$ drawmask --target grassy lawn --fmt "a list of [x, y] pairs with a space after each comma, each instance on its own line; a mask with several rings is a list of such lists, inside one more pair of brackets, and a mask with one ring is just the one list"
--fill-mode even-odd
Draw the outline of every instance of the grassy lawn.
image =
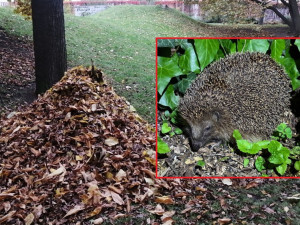
[[[172, 36], [205, 36], [205, 32], [199, 32], [200, 28], [202, 24], [193, 20], [177, 11], [170, 9], [166, 10], [155, 6], [136, 6], [126, 5], [112, 7], [93, 16], [82, 17], [78, 17], [68, 14], [65, 15], [65, 22], [67, 46], [68, 58], [68, 66], [73, 67], [79, 65], [91, 65], [91, 58], [97, 67], [101, 68], [106, 75], [113, 80], [113, 84], [118, 94], [126, 97], [137, 110], [140, 115], [150, 122], [154, 124], [155, 116], [155, 37]], [[13, 14], [11, 9], [7, 8], [0, 8], [0, 15], [1, 25], [5, 30], [14, 35], [21, 36], [27, 36], [32, 40], [32, 34], [31, 21], [25, 21], [21, 16]]]

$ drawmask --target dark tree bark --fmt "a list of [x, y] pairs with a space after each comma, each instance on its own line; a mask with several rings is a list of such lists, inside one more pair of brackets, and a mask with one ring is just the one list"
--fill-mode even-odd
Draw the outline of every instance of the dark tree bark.
[[63, 0], [31, 0], [32, 8], [33, 34], [34, 45], [35, 61], [36, 89], [37, 94], [45, 92], [49, 88], [58, 81], [60, 80], [67, 68], [66, 59], [65, 29], [64, 24]]
[[276, 7], [272, 6], [268, 6], [266, 5], [270, 2], [269, 1], [259, 0], [250, 0], [252, 1], [262, 5], [263, 6], [267, 9], [270, 9], [276, 13], [283, 21], [285, 23], [290, 27], [291, 33], [292, 31], [295, 35], [296, 36], [300, 36], [300, 16], [297, 0], [280, 0], [285, 6], [289, 8], [291, 19], [285, 17]]

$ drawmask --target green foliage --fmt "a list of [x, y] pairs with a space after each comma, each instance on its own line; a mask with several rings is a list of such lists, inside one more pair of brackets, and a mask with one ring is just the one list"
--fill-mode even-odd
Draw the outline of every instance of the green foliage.
[[201, 71], [216, 58], [216, 55], [218, 51], [219, 47], [219, 41], [216, 39], [198, 39], [194, 40], [195, 44], [195, 48], [198, 55], [198, 57], [201, 67]]
[[181, 129], [177, 127], [178, 128], [173, 129], [170, 125], [169, 127], [169, 122], [176, 124], [177, 111], [173, 111], [171, 114], [167, 109], [162, 116], [163, 122], [161, 129], [161, 133], [163, 134], [167, 134], [171, 136], [171, 137], [175, 135], [176, 134], [178, 135], [183, 133]]
[[252, 39], [254, 40], [246, 39], [242, 39], [238, 41], [238, 51], [241, 52], [257, 52], [266, 53], [269, 48], [270, 44], [267, 39]]
[[[177, 107], [179, 103], [179, 96], [183, 96], [185, 92], [196, 77], [198, 73], [204, 69], [213, 62], [230, 54], [237, 52], [260, 52], [268, 54], [283, 67], [288, 75], [291, 79], [292, 86], [294, 90], [300, 87], [299, 73], [295, 59], [289, 53], [291, 46], [294, 45], [300, 48], [300, 40], [294, 40], [272, 39], [271, 40], [263, 39], [203, 39], [157, 39], [158, 48], [169, 48], [172, 54], [168, 57], [158, 55], [157, 66], [157, 77], [158, 105], [160, 109], [174, 111]], [[256, 143], [251, 143], [245, 140], [242, 140], [237, 143], [242, 150], [250, 154], [256, 154], [269, 143], [265, 141]], [[292, 136], [289, 128], [281, 133], [279, 127], [278, 134], [278, 140]], [[176, 117], [173, 117], [171, 123], [177, 124]]]
[[202, 167], [205, 166], [205, 162], [203, 160], [199, 160], [197, 163], [197, 167], [198, 166]]
[[298, 171], [300, 171], [300, 161], [296, 161], [294, 165], [294, 168]]
[[266, 169], [264, 165], [265, 163], [265, 159], [261, 156], [260, 156], [256, 159], [255, 164], [255, 166], [258, 171], [260, 172], [264, 169]]
[[[300, 87], [299, 73], [295, 59], [289, 54], [290, 48], [291, 45], [300, 46], [299, 40], [292, 40], [274, 39], [270, 40], [264, 39], [241, 39], [237, 40], [225, 39], [197, 39], [193, 40], [187, 39], [158, 39], [158, 48], [163, 47], [169, 47], [176, 53], [167, 57], [158, 56], [157, 71], [159, 101], [159, 105], [169, 108], [173, 110], [177, 107], [179, 100], [178, 95], [183, 95], [198, 73], [208, 66], [211, 63], [229, 54], [237, 52], [244, 52], [248, 51], [253, 52], [260, 52], [268, 54], [270, 52], [271, 57], [280, 64], [281, 64], [291, 79], [291, 82], [294, 90]], [[171, 94], [172, 91], [177, 94]]]
[[244, 167], [247, 167], [249, 164], [250, 160], [247, 158], [245, 158], [243, 163]]
[[162, 140], [158, 135], [157, 137], [157, 152], [160, 154], [165, 154], [169, 152], [170, 152], [169, 146], [163, 141]]
[[286, 139], [291, 139], [292, 137], [292, 132], [291, 128], [288, 127], [287, 124], [283, 123], [281, 123], [276, 129], [274, 133], [274, 136], [271, 137], [275, 140], [284, 141]]
[[167, 122], [164, 122], [162, 126], [161, 132], [164, 134], [169, 133], [172, 129], [168, 124]]
[[[292, 163], [292, 159], [297, 159], [300, 155], [300, 148], [295, 148], [291, 150], [283, 146], [279, 141], [275, 140], [266, 140], [255, 142], [250, 142], [246, 140], [242, 139], [242, 136], [238, 130], [234, 130], [233, 135], [236, 141], [238, 149], [242, 152], [248, 154], [254, 155], [258, 154], [260, 155], [256, 158], [255, 165], [256, 169], [260, 172], [265, 169], [271, 169], [275, 168], [280, 175], [284, 175], [288, 167], [288, 165]], [[285, 138], [291, 138], [291, 133], [290, 129], [286, 124], [282, 123], [276, 129], [280, 138], [278, 136], [278, 140], [282, 140]], [[294, 164], [295, 169], [299, 168], [299, 164], [297, 160]], [[267, 154], [263, 151], [267, 149]], [[244, 163], [245, 166], [245, 160]]]

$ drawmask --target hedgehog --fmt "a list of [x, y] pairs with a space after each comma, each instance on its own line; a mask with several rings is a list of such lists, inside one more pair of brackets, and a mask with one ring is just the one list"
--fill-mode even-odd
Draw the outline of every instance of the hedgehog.
[[211, 64], [195, 79], [179, 102], [178, 111], [179, 115], [185, 123], [185, 130], [188, 136], [192, 150], [196, 152], [200, 148], [213, 141], [220, 143], [233, 142], [232, 134], [235, 129], [239, 130], [244, 138], [250, 141], [257, 141], [269, 137], [277, 126], [285, 120], [285, 115], [289, 115], [290, 111], [290, 81], [285, 72], [270, 56], [262, 53], [254, 52], [247, 52], [245, 53], [237, 53], [230, 55]]

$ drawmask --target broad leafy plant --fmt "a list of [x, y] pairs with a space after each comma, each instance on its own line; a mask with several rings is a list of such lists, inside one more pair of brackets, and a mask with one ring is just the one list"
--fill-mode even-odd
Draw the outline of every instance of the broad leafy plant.
[[[283, 67], [290, 78], [293, 89], [294, 90], [300, 87], [299, 72], [300, 62], [295, 60], [291, 54], [291, 50], [300, 52], [300, 39], [295, 40], [273, 39], [270, 40], [264, 39], [180, 39], [158, 39], [157, 46], [158, 57], [157, 60], [157, 77], [158, 107], [164, 114], [161, 135], [173, 135], [182, 132], [171, 128], [171, 124], [177, 124], [176, 117], [173, 113], [178, 106], [180, 97], [184, 95], [185, 92], [196, 77], [211, 63], [230, 54], [238, 52], [260, 52], [268, 54], [278, 63]], [[249, 151], [256, 151], [260, 146], [264, 147], [265, 141], [254, 145]], [[278, 140], [283, 137], [278, 137]]]
[[[293, 164], [295, 169], [299, 171], [300, 169], [299, 164], [300, 166], [300, 161], [298, 161], [300, 156], [300, 149], [296, 148], [291, 150], [288, 148], [283, 146], [278, 140], [283, 140], [286, 138], [291, 138], [290, 128], [285, 124], [282, 123], [278, 126], [272, 139], [277, 139], [275, 140], [266, 140], [255, 142], [250, 142], [242, 138], [242, 136], [238, 130], [234, 130], [233, 135], [236, 141], [237, 147], [240, 151], [249, 155], [258, 155], [256, 159], [255, 164], [256, 169], [260, 172], [265, 169], [275, 169], [280, 175], [284, 175], [288, 167], [288, 165]], [[247, 160], [245, 158], [244, 167]]]

